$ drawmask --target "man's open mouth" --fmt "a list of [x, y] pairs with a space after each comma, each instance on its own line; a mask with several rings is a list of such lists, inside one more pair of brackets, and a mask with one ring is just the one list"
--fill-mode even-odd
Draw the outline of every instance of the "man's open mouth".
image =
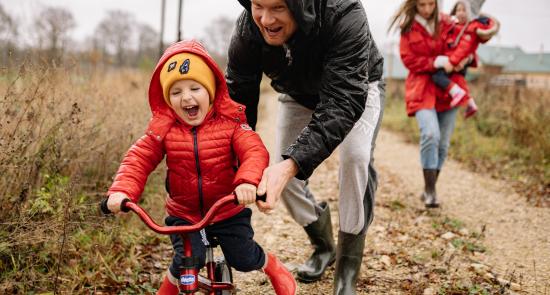
[[271, 28], [265, 27], [265, 32], [266, 30], [267, 34], [271, 36], [271, 35], [275, 35], [282, 31], [282, 27], [277, 27]]

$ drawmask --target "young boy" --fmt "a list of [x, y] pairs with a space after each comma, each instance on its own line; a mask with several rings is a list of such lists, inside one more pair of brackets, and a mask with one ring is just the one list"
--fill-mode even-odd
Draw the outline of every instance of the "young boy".
[[[235, 192], [240, 204], [249, 204], [255, 201], [256, 189], [263, 171], [268, 166], [268, 153], [259, 137], [247, 124], [243, 106], [230, 99], [223, 74], [201, 44], [195, 41], [181, 41], [169, 47], [159, 61], [151, 79], [149, 90], [149, 102], [153, 115], [146, 132], [130, 149], [123, 160], [108, 194], [108, 208], [115, 213], [120, 211], [120, 204], [126, 197], [137, 203], [143, 190], [148, 176], [166, 155], [168, 196], [166, 200], [167, 217], [165, 223], [170, 226], [196, 223], [218, 199]], [[205, 229], [208, 239], [216, 238], [228, 263], [236, 270], [245, 272], [262, 269], [270, 279], [276, 294], [296, 294], [296, 283], [293, 277], [279, 260], [271, 253], [266, 255], [263, 250], [253, 239], [253, 230], [250, 222], [251, 210], [241, 205], [227, 204], [214, 219], [214, 223]], [[172, 234], [171, 239], [175, 254], [171, 265], [157, 294], [178, 294], [179, 267], [182, 261], [183, 247], [181, 237]], [[192, 233], [191, 240], [193, 253], [200, 257], [201, 265], [204, 265], [205, 247], [200, 233]]]
[[445, 54], [448, 58], [448, 62], [457, 70], [457, 75], [451, 75], [450, 79], [443, 69], [438, 70], [432, 77], [436, 85], [447, 92], [451, 97], [451, 106], [453, 107], [467, 101], [467, 107], [465, 113], [465, 118], [468, 118], [477, 112], [477, 106], [473, 98], [470, 97], [466, 82], [464, 78], [467, 66], [475, 66], [475, 53], [480, 43], [486, 43], [492, 36], [498, 32], [499, 25], [495, 20], [484, 16], [479, 16], [479, 10], [483, 1], [475, 1], [474, 6], [467, 0], [458, 0], [450, 13], [454, 18], [454, 25], [446, 35], [446, 49]]

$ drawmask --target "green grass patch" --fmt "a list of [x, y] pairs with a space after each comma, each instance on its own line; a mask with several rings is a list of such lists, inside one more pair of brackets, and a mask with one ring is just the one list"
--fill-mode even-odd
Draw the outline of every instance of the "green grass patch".
[[457, 231], [461, 229], [464, 226], [463, 222], [457, 219], [453, 219], [448, 217], [445, 217], [442, 223], [447, 228], [451, 230]]
[[389, 206], [392, 211], [398, 211], [406, 208], [406, 205], [401, 202], [402, 201], [396, 200], [392, 200]]
[[482, 253], [486, 251], [486, 247], [482, 245], [463, 239], [458, 238], [452, 240], [451, 243], [452, 244], [454, 248], [464, 251], [473, 252], [482, 252]]
[[431, 254], [431, 258], [434, 260], [439, 260], [442, 256], [443, 253], [438, 249], [433, 249], [430, 254]]

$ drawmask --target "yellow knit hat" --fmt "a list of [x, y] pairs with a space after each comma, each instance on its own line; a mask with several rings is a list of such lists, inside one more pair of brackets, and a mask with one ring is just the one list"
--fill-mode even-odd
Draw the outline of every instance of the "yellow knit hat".
[[204, 86], [210, 95], [210, 102], [214, 101], [216, 86], [216, 82], [214, 74], [208, 65], [203, 60], [200, 56], [190, 53], [181, 53], [173, 56], [165, 62], [160, 74], [160, 81], [163, 91], [164, 98], [167, 104], [171, 106], [169, 92], [170, 88], [174, 82], [179, 81], [177, 80], [191, 79], [196, 81]]

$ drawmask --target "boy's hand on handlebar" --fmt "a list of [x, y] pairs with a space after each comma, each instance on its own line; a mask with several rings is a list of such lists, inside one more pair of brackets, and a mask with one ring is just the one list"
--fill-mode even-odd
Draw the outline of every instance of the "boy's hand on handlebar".
[[119, 192], [111, 194], [108, 198], [107, 203], [107, 205], [108, 209], [114, 214], [120, 213], [121, 209], [121, 204], [124, 199], [129, 199], [129, 198], [126, 194]]
[[256, 200], [256, 186], [246, 183], [242, 183], [235, 188], [235, 193], [237, 197], [239, 204], [241, 204], [245, 205], [254, 203]]

